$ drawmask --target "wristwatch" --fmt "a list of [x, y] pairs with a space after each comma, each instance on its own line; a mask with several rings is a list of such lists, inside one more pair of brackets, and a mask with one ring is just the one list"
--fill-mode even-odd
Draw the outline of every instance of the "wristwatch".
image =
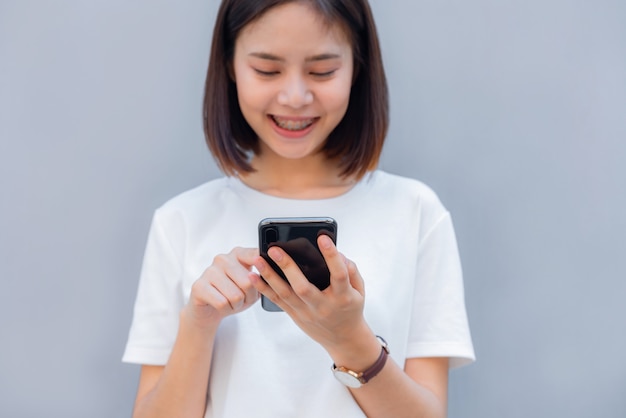
[[336, 378], [345, 385], [352, 388], [358, 388], [365, 384], [379, 373], [383, 368], [386, 362], [389, 353], [389, 349], [386, 341], [381, 336], [375, 336], [381, 344], [381, 352], [375, 363], [368, 369], [362, 372], [356, 372], [345, 367], [341, 366], [332, 365], [332, 370]]

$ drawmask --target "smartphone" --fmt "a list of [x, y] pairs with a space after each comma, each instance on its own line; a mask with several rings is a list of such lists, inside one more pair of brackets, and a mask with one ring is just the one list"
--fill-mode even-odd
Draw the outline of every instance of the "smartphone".
[[[274, 246], [280, 247], [294, 260], [308, 280], [319, 289], [323, 290], [330, 285], [330, 272], [320, 251], [317, 244], [317, 238], [321, 235], [328, 235], [336, 245], [337, 233], [337, 223], [332, 217], [298, 217], [294, 218], [267, 218], [260, 221], [258, 228], [260, 254], [284, 281], [288, 280], [280, 268], [271, 260], [267, 254], [268, 249]], [[268, 311], [281, 311], [283, 310], [262, 295], [262, 308]]]

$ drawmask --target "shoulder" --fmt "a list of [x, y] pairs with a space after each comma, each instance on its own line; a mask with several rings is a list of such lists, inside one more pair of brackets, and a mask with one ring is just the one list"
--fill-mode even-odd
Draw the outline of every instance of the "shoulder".
[[376, 207], [379, 212], [390, 219], [401, 219], [404, 224], [414, 224], [419, 226], [419, 230], [425, 233], [430, 230], [442, 220], [450, 216], [449, 212], [433, 189], [421, 181], [377, 170], [373, 172], [367, 180], [370, 184], [366, 195], [367, 205]]
[[223, 205], [221, 204], [232, 191], [229, 186], [229, 178], [223, 177], [208, 181], [198, 186], [181, 193], [170, 199], [156, 209], [154, 215], [155, 221], [164, 224], [168, 224], [180, 222], [188, 223], [188, 222], [198, 218], [204, 218], [219, 210]]
[[211, 200], [228, 189], [229, 178], [225, 177], [220, 177], [206, 182], [179, 194], [166, 201], [158, 210], [164, 211], [185, 209], [189, 207], [193, 207]]
[[412, 202], [421, 206], [426, 206], [445, 210], [441, 201], [435, 191], [427, 185], [419, 180], [390, 173], [380, 170], [376, 170], [370, 174], [368, 181], [371, 185], [371, 190], [375, 193], [387, 199], [406, 201], [408, 203]]

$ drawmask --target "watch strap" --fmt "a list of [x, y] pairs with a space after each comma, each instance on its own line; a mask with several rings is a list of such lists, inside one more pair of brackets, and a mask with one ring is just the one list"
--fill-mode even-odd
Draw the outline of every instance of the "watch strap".
[[[351, 376], [358, 382], [353, 385], [349, 383], [343, 382], [345, 384], [352, 387], [358, 387], [362, 384], [366, 383], [378, 374], [383, 368], [386, 363], [389, 352], [389, 349], [386, 341], [381, 336], [375, 336], [381, 344], [381, 352], [375, 363], [363, 372], [356, 372], [341, 366], [337, 366], [333, 363], [332, 369], [335, 373], [344, 373]], [[340, 377], [336, 374], [336, 377]]]
[[[388, 355], [388, 348], [386, 342], [382, 345], [380, 355], [376, 361], [371, 367], [361, 373], [360, 379], [362, 383], [366, 383], [378, 374], [382, 370], [385, 365]], [[379, 340], [382, 338], [377, 336]]]

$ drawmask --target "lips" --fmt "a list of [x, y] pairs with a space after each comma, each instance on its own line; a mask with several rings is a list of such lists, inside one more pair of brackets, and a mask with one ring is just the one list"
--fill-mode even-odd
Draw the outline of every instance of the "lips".
[[302, 131], [310, 127], [318, 118], [286, 118], [273, 115], [270, 115], [270, 117], [279, 128], [293, 132]]

